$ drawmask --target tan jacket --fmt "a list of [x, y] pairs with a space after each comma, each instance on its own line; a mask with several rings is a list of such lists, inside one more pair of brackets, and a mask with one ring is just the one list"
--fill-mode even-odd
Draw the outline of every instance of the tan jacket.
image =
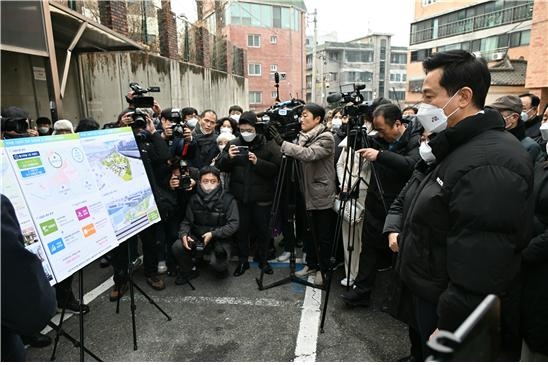
[[334, 157], [335, 145], [333, 135], [323, 124], [320, 124], [307, 133], [301, 132], [299, 135], [297, 144], [284, 141], [281, 147], [281, 152], [300, 161], [302, 167], [304, 188], [304, 196], [307, 210], [313, 210], [332, 209], [334, 202], [336, 192], [335, 181], [336, 177], [334, 163]]

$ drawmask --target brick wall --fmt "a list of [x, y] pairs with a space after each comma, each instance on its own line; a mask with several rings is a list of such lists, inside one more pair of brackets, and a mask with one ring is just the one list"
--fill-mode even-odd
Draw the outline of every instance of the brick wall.
[[158, 10], [157, 15], [159, 28], [160, 48], [160, 54], [163, 56], [174, 59], [178, 58], [177, 30], [176, 27], [175, 14], [171, 10], [171, 5], [170, 1], [161, 0], [162, 7]]
[[526, 88], [532, 89], [543, 88], [548, 88], [548, 73], [545, 66], [548, 64], [548, 39], [546, 36], [548, 33], [548, 2], [544, 0], [535, 0], [533, 10], [533, 16], [529, 50], [529, 54], [534, 56], [527, 59], [528, 63], [526, 77]]
[[116, 1], [99, 1], [99, 8], [101, 24], [102, 24], [115, 31], [119, 33], [123, 34], [127, 36], [128, 34], [127, 12], [126, 1]]

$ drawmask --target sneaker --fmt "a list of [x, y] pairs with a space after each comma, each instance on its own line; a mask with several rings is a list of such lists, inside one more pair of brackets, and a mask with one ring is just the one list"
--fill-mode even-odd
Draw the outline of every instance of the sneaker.
[[355, 280], [351, 279], [348, 281], [347, 282], [347, 278], [343, 278], [340, 283], [341, 285], [345, 287], [347, 286], [352, 287], [354, 283], [354, 281]]
[[168, 268], [167, 269], [166, 262], [164, 261], [159, 261], [157, 270], [159, 274], [163, 274], [163, 273], [167, 272]]
[[314, 274], [318, 271], [315, 269], [311, 269], [309, 266], [305, 265], [302, 269], [294, 273], [298, 277], [302, 277], [307, 276], [313, 274]]
[[147, 278], [147, 282], [153, 289], [158, 290], [162, 290], [166, 287], [164, 282], [161, 278], [156, 275], [153, 275]]
[[117, 301], [120, 296], [120, 298], [127, 292], [128, 288], [128, 284], [126, 283], [122, 285], [121, 285], [119, 289], [118, 289], [116, 285], [113, 288], [110, 294], [109, 300], [112, 302]]
[[318, 270], [315, 275], [314, 282], [315, 285], [322, 286], [323, 284], [323, 279], [322, 272]]
[[282, 262], [289, 260], [291, 254], [289, 253], [291, 252], [284, 251], [281, 255], [277, 257], [277, 261]]
[[[80, 314], [80, 302], [77, 300], [73, 298], [73, 299], [69, 300], [65, 307], [65, 312], [70, 312], [76, 314]], [[89, 313], [90, 309], [88, 305], [84, 304], [82, 306], [82, 313], [85, 314]], [[57, 309], [62, 310], [63, 309], [62, 305], [59, 305]]]
[[341, 294], [341, 298], [347, 305], [352, 306], [357, 306], [370, 307], [370, 292], [364, 291], [355, 286], [353, 289], [345, 292]]

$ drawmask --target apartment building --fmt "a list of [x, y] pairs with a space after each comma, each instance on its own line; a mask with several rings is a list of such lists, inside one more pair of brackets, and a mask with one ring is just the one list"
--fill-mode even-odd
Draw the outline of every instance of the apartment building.
[[[327, 104], [326, 99], [329, 94], [339, 92], [347, 86], [357, 83], [365, 83], [365, 89], [360, 91], [364, 96], [365, 100], [371, 100], [381, 96], [401, 103], [405, 98], [405, 89], [407, 78], [407, 47], [391, 46], [391, 34], [372, 34], [347, 42], [326, 42], [317, 46], [316, 53], [316, 59], [313, 59], [313, 52], [311, 48], [307, 49], [306, 64], [306, 77], [307, 99], [325, 105]], [[315, 95], [312, 95], [312, 70], [313, 62], [316, 62]]]
[[204, 0], [202, 4], [202, 15], [204, 24], [211, 33], [221, 35], [237, 46], [245, 49], [247, 53], [246, 65], [246, 76], [248, 81], [249, 95], [249, 105], [242, 106], [246, 109], [261, 111], [273, 105], [277, 96], [274, 84], [274, 73], [278, 72], [280, 76], [279, 91], [279, 97], [282, 101], [292, 98], [303, 98], [305, 91], [304, 87], [306, 10], [304, 0], [218, 1]]
[[407, 103], [414, 103], [420, 100], [424, 73], [422, 67], [422, 61], [433, 53], [454, 49], [461, 49], [471, 51], [487, 60], [492, 74], [492, 84], [487, 102], [491, 101], [503, 94], [525, 92], [525, 79], [531, 34], [533, 10], [533, 0], [492, 0], [488, 1], [468, 0], [443, 1], [439, 0], [415, 0], [415, 18], [411, 25], [409, 55], [407, 68], [408, 84], [406, 99]]

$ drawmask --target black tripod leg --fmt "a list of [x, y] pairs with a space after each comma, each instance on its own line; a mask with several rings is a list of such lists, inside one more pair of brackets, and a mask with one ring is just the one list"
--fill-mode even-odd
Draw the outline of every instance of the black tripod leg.
[[102, 360], [89, 350], [83, 346], [80, 346], [80, 342], [71, 336], [63, 330], [60, 326], [55, 324], [51, 321], [50, 322], [49, 320], [48, 325], [49, 326], [57, 332], [59, 332], [62, 336], [66, 338], [76, 347], [80, 347], [89, 355], [99, 362], [102, 362]]
[[79, 319], [80, 333], [80, 362], [84, 362], [84, 327], [83, 300], [84, 293], [83, 273], [83, 269], [79, 269], [79, 302], [80, 300], [79, 306], [80, 314]]
[[[54, 341], [54, 345], [50, 359], [50, 361], [54, 361], [58, 344], [62, 331], [62, 326], [64, 319], [68, 302], [69, 301], [70, 293], [71, 292], [67, 291], [65, 296], [63, 299], [62, 309], [60, 318], [59, 323], [59, 325], [55, 327], [56, 329], [56, 335]], [[59, 290], [57, 286], [55, 291]]]
[[[171, 317], [145, 292], [140, 288], [137, 284], [133, 283], [133, 287], [138, 290], [141, 294], [165, 316], [169, 322], [171, 319]], [[130, 282], [132, 282], [132, 279], [130, 279]], [[193, 286], [189, 283], [193, 289]]]

